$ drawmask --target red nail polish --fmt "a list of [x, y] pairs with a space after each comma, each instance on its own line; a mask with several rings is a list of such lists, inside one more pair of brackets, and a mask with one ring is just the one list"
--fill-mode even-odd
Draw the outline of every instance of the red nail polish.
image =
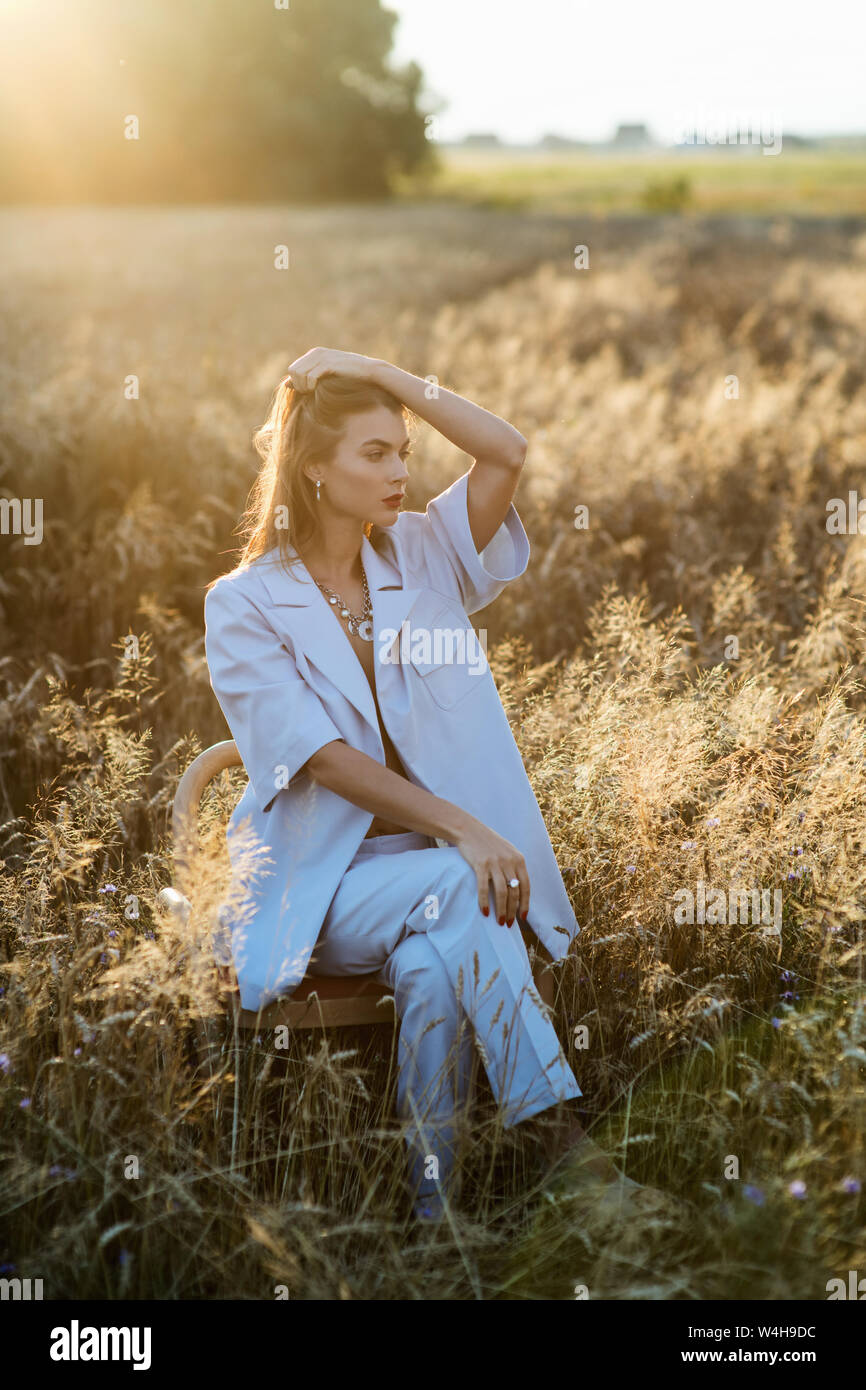
[[507, 920], [507, 924], [509, 927], [513, 925], [513, 918]]
[[500, 925], [504, 925], [505, 923], [505, 918], [501, 916], [498, 920]]
[[485, 906], [482, 910], [484, 915], [487, 916], [489, 915], [489, 908]]

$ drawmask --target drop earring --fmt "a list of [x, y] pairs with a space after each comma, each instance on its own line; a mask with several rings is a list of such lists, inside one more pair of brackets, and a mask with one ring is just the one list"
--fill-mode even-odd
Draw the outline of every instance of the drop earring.
[[320, 489], [321, 485], [320, 480], [316, 479], [316, 501], [319, 502], [320, 500]]

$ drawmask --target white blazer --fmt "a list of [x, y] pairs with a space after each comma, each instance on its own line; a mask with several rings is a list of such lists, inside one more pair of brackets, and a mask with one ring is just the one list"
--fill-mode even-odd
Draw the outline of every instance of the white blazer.
[[[302, 980], [333, 895], [374, 817], [298, 770], [319, 747], [338, 738], [384, 764], [384, 751], [369, 683], [340, 621], [302, 563], [292, 577], [280, 563], [276, 547], [244, 569], [221, 577], [205, 598], [206, 654], [211, 684], [239, 750], [249, 782], [228, 823], [228, 849], [245, 904], [221, 921], [238, 975], [242, 1008], [257, 1009], [288, 993]], [[412, 781], [469, 812], [515, 845], [524, 855], [530, 879], [529, 924], [554, 959], [562, 959], [579, 930], [546, 828], [483, 651], [467, 616], [491, 603], [529, 564], [529, 540], [513, 503], [499, 531], [479, 555], [474, 546], [467, 510], [468, 471], [428, 504], [426, 513], [403, 511], [391, 527], [374, 526], [360, 546], [372, 602], [376, 683], [382, 720]], [[236, 833], [245, 819], [271, 861], [252, 875], [239, 873]]]

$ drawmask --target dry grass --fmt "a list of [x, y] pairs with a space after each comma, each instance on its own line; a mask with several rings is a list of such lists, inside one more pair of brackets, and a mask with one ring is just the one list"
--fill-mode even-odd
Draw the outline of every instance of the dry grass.
[[[0, 493], [44, 498], [43, 544], [2, 536], [0, 710], [7, 735], [0, 762], [0, 1091], [2, 1150], [0, 1264], [45, 1281], [45, 1297], [270, 1298], [282, 1283], [293, 1298], [574, 1297], [575, 1286], [613, 1298], [824, 1298], [826, 1280], [864, 1266], [864, 1098], [866, 1039], [863, 975], [866, 536], [827, 534], [826, 503], [864, 485], [866, 229], [846, 224], [580, 221], [421, 207], [402, 210], [4, 213], [3, 310], [18, 331], [5, 350]], [[293, 1036], [288, 1049], [233, 1037], [222, 1022], [205, 937], [221, 861], [221, 821], [239, 786], [227, 776], [206, 803], [207, 846], [194, 924], [182, 933], [154, 905], [170, 874], [167, 812], [180, 768], [225, 730], [209, 688], [202, 644], [202, 584], [220, 569], [253, 472], [250, 435], [285, 364], [315, 342], [369, 352], [439, 380], [511, 419], [532, 442], [518, 505], [533, 546], [529, 573], [486, 614], [494, 672], [584, 930], [559, 975], [556, 1021], [596, 1130], [635, 1175], [684, 1201], [672, 1214], [598, 1223], [575, 1194], [538, 1190], [519, 1134], [502, 1135], [483, 1079], [467, 1144], [463, 1205], [439, 1234], [408, 1228], [391, 1033]], [[677, 924], [677, 894], [698, 885], [781, 891], [781, 935], [744, 922]], [[416, 452], [410, 504], [417, 509], [469, 463], [428, 430]], [[292, 271], [270, 270], [275, 243], [290, 244]], [[574, 243], [590, 245], [591, 271], [572, 269]], [[125, 401], [122, 380], [139, 375], [142, 399]], [[125, 633], [139, 637], [139, 659], [123, 660]], [[576, 506], [589, 507], [589, 528], [574, 529]]]

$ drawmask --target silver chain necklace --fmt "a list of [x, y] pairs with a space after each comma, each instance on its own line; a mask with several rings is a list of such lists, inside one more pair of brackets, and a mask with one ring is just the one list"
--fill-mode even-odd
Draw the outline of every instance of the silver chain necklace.
[[372, 619], [373, 611], [365, 572], [362, 565], [362, 578], [364, 593], [364, 606], [361, 614], [353, 614], [348, 606], [337, 592], [317, 580], [315, 582], [331, 606], [335, 607], [345, 621], [349, 632], [365, 641], [374, 641], [374, 635]]

